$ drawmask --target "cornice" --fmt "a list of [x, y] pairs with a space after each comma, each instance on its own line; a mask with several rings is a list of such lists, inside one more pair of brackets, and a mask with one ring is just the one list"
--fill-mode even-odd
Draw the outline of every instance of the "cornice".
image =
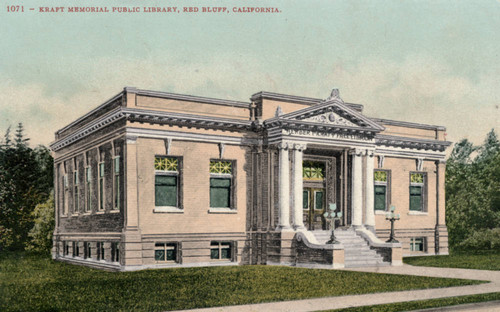
[[66, 126], [56, 131], [56, 135], [57, 135], [72, 127], [91, 115], [102, 109], [111, 103], [115, 102], [115, 101], [123, 96], [123, 92], [120, 92], [108, 100], [104, 102], [104, 103], [93, 109], [84, 115], [80, 117]]
[[[256, 93], [251, 96], [250, 101], [257, 102], [263, 99], [266, 99], [287, 102], [300, 104], [311, 105], [316, 105], [324, 102], [324, 99], [311, 98], [284, 94], [275, 93], [271, 92], [263, 91], [259, 91], [261, 92]], [[345, 105], [354, 109], [358, 111], [363, 111], [364, 106], [360, 104], [349, 103], [345, 103]]]
[[121, 108], [118, 108], [108, 113], [93, 121], [69, 135], [65, 137], [50, 144], [50, 149], [53, 151], [57, 151], [64, 147], [69, 145], [97, 131], [110, 124], [122, 119], [126, 117]]
[[166, 112], [139, 109], [125, 108], [118, 108], [104, 115], [85, 126], [77, 130], [73, 133], [63, 138], [52, 143], [50, 147], [53, 151], [57, 151], [64, 147], [69, 145], [87, 136], [112, 123], [118, 120], [125, 119], [129, 121], [135, 122], [155, 124], [163, 124], [210, 129], [220, 129], [228, 131], [251, 131], [259, 128], [259, 124], [251, 121], [223, 118], [217, 118], [205, 116]]
[[452, 144], [448, 141], [430, 140], [421, 139], [405, 137], [387, 135], [383, 135], [377, 134], [375, 140], [376, 138], [376, 146], [385, 146], [405, 148], [420, 149], [426, 150], [441, 151], [445, 151], [446, 148]]
[[431, 130], [446, 131], [446, 127], [442, 126], [424, 124], [416, 123], [401, 121], [385, 119], [375, 118], [369, 118], [372, 120], [376, 122], [380, 123], [384, 125], [390, 125], [406, 127], [421, 129]]
[[201, 103], [220, 105], [238, 107], [245, 108], [249, 108], [251, 103], [244, 102], [240, 101], [227, 100], [196, 96], [157, 91], [147, 90], [142, 90], [133, 88], [129, 88], [126, 90], [131, 90], [131, 93], [141, 96], [155, 97], [175, 100], [186, 101]]
[[128, 120], [136, 122], [145, 122], [155, 124], [162, 124], [177, 125], [191, 127], [205, 128], [209, 129], [213, 128], [217, 129], [222, 128], [226, 130], [253, 130], [255, 127], [254, 122], [251, 121], [225, 118], [221, 118], [198, 115], [148, 110], [124, 108], [122, 111], [126, 116]]

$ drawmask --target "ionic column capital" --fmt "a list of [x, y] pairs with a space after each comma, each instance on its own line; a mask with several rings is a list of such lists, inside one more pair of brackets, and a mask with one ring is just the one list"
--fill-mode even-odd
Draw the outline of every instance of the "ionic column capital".
[[358, 148], [354, 148], [349, 151], [349, 154], [355, 156], [359, 157], [363, 155], [365, 152], [365, 150]]
[[293, 144], [293, 149], [298, 151], [301, 152], [305, 150], [307, 145], [305, 144]]
[[287, 150], [291, 148], [292, 146], [293, 148], [293, 144], [286, 142], [283, 142], [276, 144], [276, 148], [280, 150]]

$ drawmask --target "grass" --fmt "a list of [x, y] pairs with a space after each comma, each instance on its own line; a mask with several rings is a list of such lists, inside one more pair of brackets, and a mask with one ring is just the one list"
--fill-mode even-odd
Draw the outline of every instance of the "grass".
[[500, 300], [500, 292], [492, 293], [473, 295], [462, 296], [445, 298], [415, 301], [369, 306], [357, 307], [324, 311], [325, 312], [390, 312], [409, 311], [419, 309], [435, 308], [439, 307], [481, 302], [497, 300]]
[[432, 256], [412, 257], [404, 258], [404, 263], [417, 266], [443, 267], [454, 268], [476, 269], [481, 270], [500, 270], [500, 250], [495, 252], [487, 252], [475, 254], [461, 254], [459, 253], [446, 256]]
[[0, 311], [57, 311], [61, 310], [82, 311], [153, 311], [207, 307], [265, 302], [379, 292], [478, 284], [483, 282], [469, 280], [354, 272], [330, 270], [320, 270], [270, 266], [244, 266], [197, 268], [183, 268], [129, 272], [107, 272], [53, 261], [47, 257], [22, 253], [4, 253], [0, 257]]

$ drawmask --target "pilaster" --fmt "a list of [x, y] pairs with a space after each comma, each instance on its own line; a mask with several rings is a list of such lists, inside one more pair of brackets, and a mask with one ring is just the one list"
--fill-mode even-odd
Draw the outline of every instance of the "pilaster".
[[362, 203], [363, 205], [362, 190], [362, 151], [359, 149], [355, 149], [350, 152], [352, 156], [352, 226], [356, 228], [362, 227]]
[[375, 223], [374, 200], [374, 158], [373, 151], [367, 149], [366, 160], [366, 175], [365, 206], [365, 226], [374, 233], [375, 230]]

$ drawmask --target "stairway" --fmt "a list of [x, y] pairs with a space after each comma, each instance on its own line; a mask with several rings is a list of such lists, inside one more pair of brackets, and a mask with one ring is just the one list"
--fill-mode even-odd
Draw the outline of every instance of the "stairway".
[[[353, 229], [335, 230], [335, 235], [338, 241], [342, 243], [344, 247], [345, 265], [346, 268], [353, 267], [363, 267], [386, 266], [391, 264], [383, 261], [382, 257], [369, 247], [368, 243], [361, 237], [357, 235]], [[321, 244], [325, 244], [330, 239], [331, 231], [312, 231], [317, 240]]]

